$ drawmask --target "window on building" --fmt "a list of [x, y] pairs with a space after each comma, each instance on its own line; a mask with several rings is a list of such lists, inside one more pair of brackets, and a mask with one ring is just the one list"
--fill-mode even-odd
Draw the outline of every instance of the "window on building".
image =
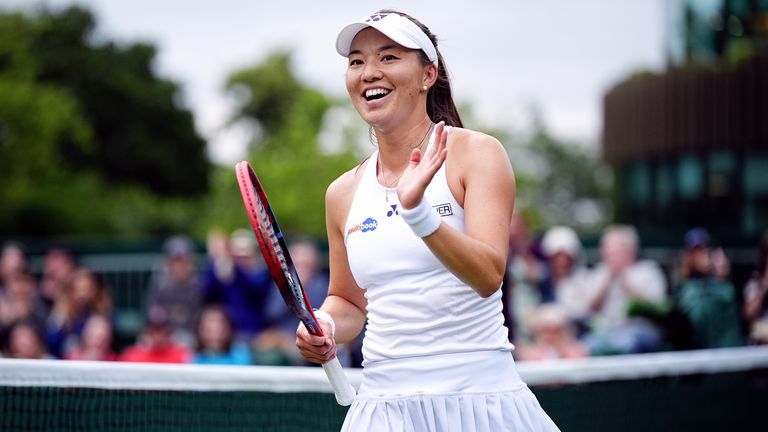
[[678, 164], [677, 175], [678, 190], [681, 198], [685, 200], [692, 200], [701, 197], [704, 182], [703, 173], [703, 168], [700, 160], [695, 156], [689, 155], [681, 157]]
[[632, 165], [629, 171], [627, 187], [631, 202], [634, 206], [646, 207], [649, 203], [651, 194], [651, 179], [648, 164], [644, 162], [637, 162]]

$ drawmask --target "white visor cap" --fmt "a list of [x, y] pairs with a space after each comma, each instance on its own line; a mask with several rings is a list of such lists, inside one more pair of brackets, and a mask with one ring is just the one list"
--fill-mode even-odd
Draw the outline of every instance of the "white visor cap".
[[563, 226], [556, 226], [547, 230], [542, 240], [542, 249], [549, 258], [559, 252], [565, 253], [575, 259], [581, 252], [581, 244], [578, 236], [574, 230], [569, 227]]
[[427, 35], [411, 20], [396, 13], [385, 13], [381, 12], [365, 17], [344, 27], [337, 37], [336, 46], [337, 52], [345, 57], [349, 56], [353, 39], [363, 29], [371, 27], [377, 30], [403, 47], [422, 50], [433, 64], [438, 65], [438, 58], [436, 49]]

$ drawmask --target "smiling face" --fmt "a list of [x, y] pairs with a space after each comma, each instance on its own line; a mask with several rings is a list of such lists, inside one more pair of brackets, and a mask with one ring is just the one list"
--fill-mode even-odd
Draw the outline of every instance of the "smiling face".
[[348, 61], [348, 68], [346, 74], [346, 86], [354, 107], [366, 122], [378, 129], [385, 130], [392, 126], [402, 124], [410, 119], [422, 120], [426, 110], [426, 93], [423, 89], [424, 86], [430, 87], [436, 79], [436, 68], [433, 64], [425, 65], [422, 59], [421, 51], [402, 47], [375, 29], [367, 28], [356, 35], [352, 43]]

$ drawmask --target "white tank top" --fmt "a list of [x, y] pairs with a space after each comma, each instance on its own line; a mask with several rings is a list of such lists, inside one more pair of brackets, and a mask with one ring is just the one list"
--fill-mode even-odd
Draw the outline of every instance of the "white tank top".
[[[378, 156], [377, 150], [370, 157], [354, 196], [345, 226], [345, 241], [350, 269], [358, 285], [366, 291], [368, 318], [362, 351], [364, 358], [363, 365], [383, 360], [420, 356], [493, 350], [510, 352], [514, 347], [508, 342], [508, 331], [503, 324], [501, 289], [484, 299], [445, 268], [399, 216], [399, 203], [395, 189], [387, 189], [378, 182], [376, 173]], [[425, 191], [426, 198], [445, 223], [464, 233], [464, 210], [456, 201], [448, 186], [444, 163]], [[432, 145], [435, 137], [434, 132], [428, 145]]]

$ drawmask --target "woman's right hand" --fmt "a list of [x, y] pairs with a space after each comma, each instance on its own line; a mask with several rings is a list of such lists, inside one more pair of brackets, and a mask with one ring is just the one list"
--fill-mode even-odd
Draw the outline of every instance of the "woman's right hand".
[[335, 339], [332, 335], [332, 330], [330, 324], [321, 319], [317, 319], [323, 331], [323, 336], [317, 336], [310, 334], [304, 325], [300, 324], [296, 332], [296, 345], [301, 355], [307, 360], [314, 363], [324, 364], [336, 357], [336, 344]]

